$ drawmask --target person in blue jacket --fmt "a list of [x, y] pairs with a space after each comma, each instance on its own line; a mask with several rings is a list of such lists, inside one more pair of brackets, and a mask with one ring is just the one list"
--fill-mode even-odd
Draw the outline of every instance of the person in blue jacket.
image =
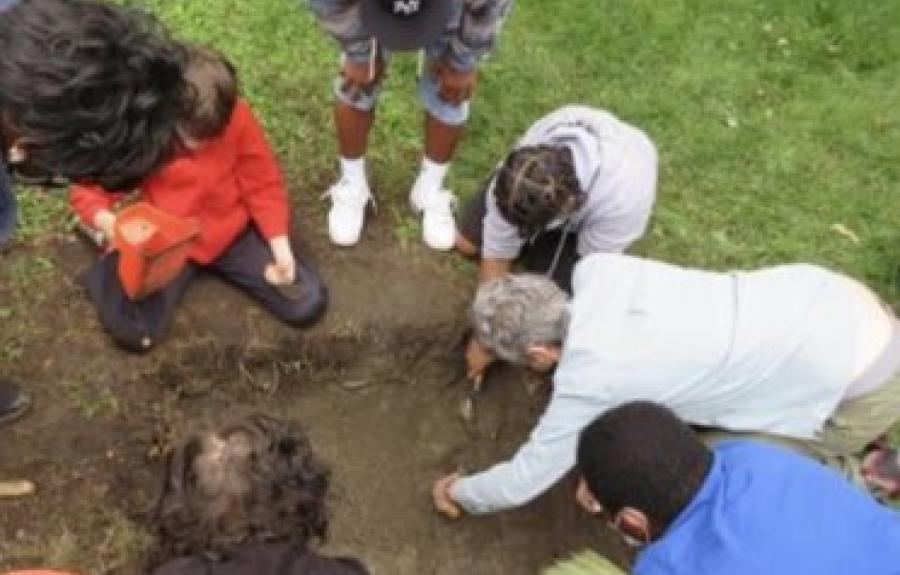
[[637, 575], [895, 575], [900, 573], [900, 514], [884, 506], [828, 468], [809, 458], [768, 444], [739, 440], [721, 442], [711, 449], [667, 408], [648, 402], [632, 402], [606, 412], [581, 432], [577, 453], [577, 468], [581, 478], [576, 498], [587, 511], [603, 518], [638, 550], [633, 572]]

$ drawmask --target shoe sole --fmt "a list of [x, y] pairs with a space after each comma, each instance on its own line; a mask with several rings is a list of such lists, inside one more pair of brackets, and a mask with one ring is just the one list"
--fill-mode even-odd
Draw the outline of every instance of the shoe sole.
[[0, 416], [0, 426], [8, 424], [13, 422], [23, 417], [29, 410], [31, 406], [31, 402], [29, 400], [15, 410]]

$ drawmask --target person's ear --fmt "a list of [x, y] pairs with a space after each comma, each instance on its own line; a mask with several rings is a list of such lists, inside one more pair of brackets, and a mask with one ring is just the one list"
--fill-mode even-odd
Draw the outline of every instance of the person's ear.
[[613, 522], [615, 527], [625, 536], [639, 545], [648, 544], [651, 540], [651, 528], [649, 519], [645, 513], [632, 507], [625, 507], [617, 513]]
[[584, 510], [593, 515], [598, 515], [603, 512], [603, 508], [591, 492], [584, 478], [580, 478], [575, 494], [575, 498], [577, 502]]
[[547, 344], [534, 344], [529, 346], [527, 352], [530, 363], [545, 366], [550, 366], [558, 362], [561, 356], [561, 350], [558, 346]]

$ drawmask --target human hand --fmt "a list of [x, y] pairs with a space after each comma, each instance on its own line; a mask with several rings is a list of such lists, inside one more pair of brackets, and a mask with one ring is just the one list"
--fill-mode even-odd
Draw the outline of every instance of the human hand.
[[274, 259], [274, 263], [267, 265], [264, 274], [266, 281], [273, 285], [287, 285], [295, 282], [296, 272], [296, 262], [287, 236], [275, 236], [270, 241], [270, 246], [272, 250]]
[[452, 498], [451, 491], [456, 482], [460, 479], [461, 475], [458, 473], [453, 473], [434, 482], [432, 493], [434, 507], [440, 513], [451, 519], [458, 519], [462, 514], [462, 509]]
[[438, 84], [438, 96], [446, 103], [457, 105], [461, 104], [469, 100], [476, 84], [477, 76], [476, 70], [460, 70], [455, 68], [448, 62], [442, 59], [435, 62], [433, 66], [433, 71], [437, 78]]
[[467, 377], [471, 380], [476, 381], [483, 378], [486, 369], [497, 359], [492, 352], [474, 337], [469, 340], [465, 354], [467, 366]]
[[374, 89], [374, 85], [381, 76], [384, 68], [384, 60], [378, 55], [373, 62], [362, 62], [345, 57], [342, 61], [340, 73], [342, 79], [341, 84], [341, 90], [348, 95], [351, 100], [355, 102], [360, 99], [363, 94], [369, 93]]
[[107, 242], [111, 242], [115, 236], [115, 229], [116, 217], [114, 213], [105, 209], [100, 209], [94, 217], [93, 222], [94, 227], [104, 235]]

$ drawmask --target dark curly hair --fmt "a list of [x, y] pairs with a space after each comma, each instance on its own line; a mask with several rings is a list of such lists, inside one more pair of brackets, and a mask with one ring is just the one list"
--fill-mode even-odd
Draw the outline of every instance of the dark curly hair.
[[298, 426], [261, 415], [252, 415], [226, 425], [216, 432], [191, 436], [177, 447], [169, 457], [165, 483], [157, 508], [159, 547], [155, 561], [163, 562], [173, 558], [201, 554], [227, 557], [229, 550], [241, 545], [268, 542], [290, 542], [305, 548], [311, 540], [325, 541], [328, 525], [326, 502], [330, 473], [313, 454], [310, 442]]
[[65, 176], [76, 181], [95, 182], [110, 190], [130, 188], [162, 161], [171, 150], [177, 122], [182, 111], [185, 87], [183, 76], [186, 54], [184, 46], [170, 39], [154, 18], [143, 11], [92, 0], [23, 0], [0, 16], [0, 110], [8, 131], [16, 135], [27, 151], [30, 165], [42, 171]]
[[522, 237], [530, 237], [541, 231], [556, 218], [576, 210], [582, 205], [584, 195], [577, 177], [571, 150], [564, 146], [523, 146], [508, 154], [496, 178], [494, 193], [499, 211], [504, 218], [518, 229]]

